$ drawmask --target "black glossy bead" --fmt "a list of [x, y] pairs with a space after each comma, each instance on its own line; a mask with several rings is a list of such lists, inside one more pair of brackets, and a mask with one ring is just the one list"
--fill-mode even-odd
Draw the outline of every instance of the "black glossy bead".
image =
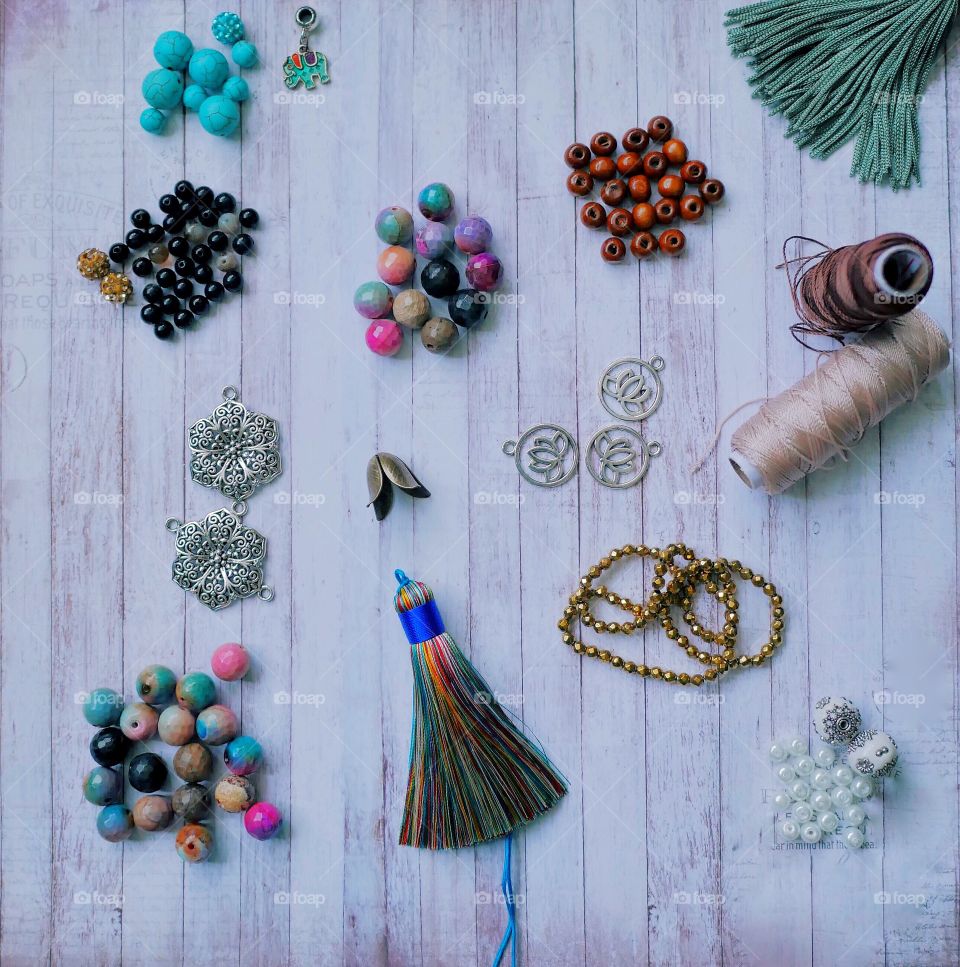
[[162, 226], [158, 224], [151, 224], [146, 230], [147, 240], [152, 243], [157, 243], [163, 240], [166, 234]]
[[204, 293], [207, 299], [213, 302], [218, 302], [223, 298], [224, 292], [224, 287], [219, 281], [212, 281], [205, 285]]
[[209, 309], [209, 301], [204, 295], [193, 295], [189, 300], [189, 309], [196, 315], [201, 315]]
[[423, 269], [420, 278], [421, 286], [428, 295], [436, 297], [446, 297], [456, 292], [460, 282], [459, 272], [454, 264], [445, 258], [438, 258], [429, 261]]
[[140, 277], [146, 277], [152, 274], [153, 268], [153, 263], [147, 258], [141, 257], [134, 260], [132, 267], [134, 274]]
[[175, 195], [171, 194], [165, 194], [160, 197], [158, 204], [160, 210], [166, 214], [170, 214], [179, 211], [179, 202]]
[[450, 319], [461, 327], [468, 329], [482, 321], [486, 316], [489, 306], [488, 296], [473, 289], [466, 289], [458, 292], [449, 299], [448, 306], [448, 314]]
[[142, 248], [147, 242], [146, 234], [140, 229], [132, 229], [125, 235], [125, 241], [130, 249], [135, 250]]
[[204, 284], [204, 285], [212, 281], [213, 277], [213, 269], [207, 264], [200, 264], [196, 266], [192, 277], [199, 283]]
[[176, 296], [181, 299], [187, 299], [192, 295], [194, 290], [192, 281], [186, 278], [179, 278], [173, 288], [173, 290]]
[[123, 264], [129, 258], [130, 252], [128, 246], [123, 243], [114, 243], [109, 250], [109, 256], [112, 261], [119, 264]]
[[259, 214], [255, 209], [249, 208], [245, 208], [239, 214], [239, 220], [242, 227], [249, 228], [253, 228], [259, 223]]
[[244, 255], [249, 253], [254, 248], [254, 241], [252, 236], [245, 233], [240, 233], [234, 239], [232, 245], [233, 249], [239, 254]]
[[194, 196], [194, 186], [187, 180], [181, 180], [174, 186], [174, 193], [177, 198], [182, 200]]
[[187, 221], [192, 220], [197, 218], [201, 210], [201, 206], [199, 205], [193, 200], [188, 200], [181, 201], [181, 216]]
[[194, 314], [188, 310], [181, 310], [176, 313], [174, 317], [174, 322], [175, 326], [182, 329], [190, 327], [194, 321]]
[[130, 216], [130, 220], [133, 226], [137, 228], [144, 229], [148, 227], [151, 223], [151, 217], [149, 212], [144, 209], [140, 208], [133, 211]]
[[224, 192], [217, 195], [213, 203], [214, 208], [221, 213], [229, 213], [234, 211], [236, 207], [236, 199], [230, 193]]
[[195, 264], [191, 258], [186, 256], [178, 258], [174, 264], [174, 269], [177, 275], [184, 277], [192, 276], [195, 269]]
[[109, 726], [98, 731], [90, 741], [90, 752], [93, 758], [100, 766], [113, 766], [123, 762], [129, 747], [129, 740], [117, 726]]
[[211, 208], [203, 208], [198, 215], [198, 220], [203, 226], [212, 227], [216, 225], [219, 217], [216, 211]]
[[224, 288], [230, 291], [239, 291], [242, 287], [242, 277], [240, 273], [236, 271], [230, 271], [225, 273], [222, 280]]
[[188, 255], [190, 250], [190, 243], [183, 235], [176, 235], [168, 241], [167, 245], [170, 254], [177, 258]]
[[172, 315], [178, 311], [181, 307], [180, 301], [174, 295], [170, 294], [164, 297], [161, 303], [161, 307], [164, 315]]
[[174, 328], [169, 321], [163, 321], [154, 327], [154, 334], [161, 339], [168, 339], [174, 334]]
[[148, 303], [140, 309], [140, 317], [145, 323], [156, 324], [162, 321], [163, 315], [161, 307], [153, 303]]
[[143, 297], [148, 303], [159, 304], [162, 300], [164, 296], [162, 288], [157, 283], [150, 283], [145, 286], [142, 292]]
[[205, 184], [196, 188], [194, 193], [196, 197], [203, 205], [208, 207], [213, 205], [214, 199], [214, 190]]
[[225, 250], [229, 243], [229, 237], [223, 232], [218, 230], [211, 233], [207, 239], [207, 245], [212, 251], [221, 252]]
[[197, 244], [192, 250], [191, 255], [196, 263], [205, 263], [209, 262], [212, 254], [208, 246], [201, 244]]
[[167, 767], [163, 759], [154, 753], [147, 752], [135, 756], [128, 765], [127, 774], [130, 785], [140, 792], [149, 793], [157, 791], [163, 786], [167, 776]]
[[171, 288], [175, 283], [177, 279], [176, 273], [171, 268], [165, 268], [157, 271], [156, 282], [163, 288]]
[[162, 223], [162, 226], [166, 232], [173, 235], [179, 233], [185, 224], [185, 220], [179, 212], [167, 214]]

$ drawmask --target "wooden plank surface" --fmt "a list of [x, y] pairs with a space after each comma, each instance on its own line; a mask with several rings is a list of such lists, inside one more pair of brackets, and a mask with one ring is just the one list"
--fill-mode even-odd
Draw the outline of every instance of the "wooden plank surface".
[[[531, 728], [571, 783], [563, 804], [516, 838], [513, 863], [522, 963], [560, 967], [610, 964], [955, 965], [958, 961], [958, 796], [956, 362], [920, 399], [869, 433], [850, 461], [771, 500], [744, 488], [725, 462], [730, 426], [698, 475], [690, 474], [722, 417], [745, 400], [779, 392], [817, 364], [787, 333], [792, 310], [779, 256], [784, 238], [799, 233], [846, 245], [892, 229], [914, 232], [931, 247], [937, 270], [926, 310], [954, 335], [960, 82], [952, 45], [935, 70], [921, 110], [923, 187], [895, 195], [848, 179], [849, 149], [824, 163], [801, 156], [754, 99], [724, 44], [723, 4], [543, 0], [360, 0], [323, 6], [313, 45], [330, 56], [331, 86], [287, 95], [278, 66], [299, 40], [291, 9], [247, 0], [239, 10], [261, 55], [240, 137], [213, 139], [189, 115], [158, 139], [140, 130], [141, 84], [157, 33], [180, 28], [207, 46], [212, 9], [202, 4], [9, 0], [0, 10], [0, 964], [487, 965], [503, 931], [500, 843], [439, 855], [398, 846], [410, 727], [410, 660], [392, 607], [396, 566], [433, 585], [449, 628], [505, 705]], [[90, 761], [78, 697], [100, 684], [131, 692], [138, 669], [151, 662], [202, 670], [218, 643], [243, 640], [255, 656], [251, 676], [220, 691], [267, 751], [257, 788], [285, 812], [284, 834], [266, 844], [245, 836], [239, 816], [217, 816], [215, 858], [184, 869], [169, 832], [105, 844], [79, 788]], [[743, 561], [778, 584], [789, 615], [785, 647], [764, 669], [689, 693], [576, 658], [554, 626], [581, 574], [615, 545], [677, 541]], [[443, 357], [426, 353], [415, 334], [393, 360], [370, 354], [351, 297], [376, 272], [375, 213], [391, 203], [414, 209], [418, 189], [436, 179], [454, 188], [457, 217], [476, 211], [490, 220], [506, 277], [490, 319]], [[190, 332], [160, 344], [132, 306], [114, 311], [72, 268], [79, 250], [119, 240], [134, 207], [149, 207], [181, 177], [233, 193], [262, 214], [243, 289]], [[172, 546], [163, 519], [206, 514], [220, 498], [188, 481], [186, 427], [215, 407], [226, 384], [281, 423], [284, 475], [252, 500], [248, 522], [268, 536], [267, 577], [277, 596], [210, 613], [168, 581]], [[685, 258], [606, 266], [564, 186], [563, 148], [604, 128], [618, 134], [660, 112], [728, 187], [728, 200], [689, 232]], [[869, 807], [869, 849], [780, 850], [774, 834], [769, 739], [810, 733], [810, 703], [833, 691], [849, 695], [899, 742], [904, 770]], [[605, 365], [627, 354], [664, 356], [664, 404], [642, 429], [665, 445], [640, 488], [603, 490], [585, 473], [554, 490], [528, 486], [500, 446], [536, 422], [559, 422], [585, 443], [605, 419], [595, 387]], [[399, 496], [379, 526], [366, 506], [365, 462], [379, 448], [408, 460], [433, 494], [426, 502]], [[676, 667], [676, 648], [653, 629], [621, 645], [625, 658]], [[743, 637], [761, 641], [768, 615], [744, 592]], [[629, 596], [651, 569], [631, 564], [608, 581]]]

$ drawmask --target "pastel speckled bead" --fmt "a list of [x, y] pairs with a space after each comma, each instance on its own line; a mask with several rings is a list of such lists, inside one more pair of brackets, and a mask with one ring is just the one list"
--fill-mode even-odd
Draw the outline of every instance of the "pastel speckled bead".
[[83, 703], [83, 716], [89, 724], [100, 728], [117, 724], [120, 720], [124, 705], [122, 696], [111, 688], [96, 688], [84, 696]]
[[202, 862], [208, 858], [213, 848], [213, 836], [210, 830], [198, 824], [188, 824], [181, 828], [176, 837], [176, 850], [181, 859], [191, 863]]
[[469, 254], [476, 254], [488, 250], [493, 238], [493, 233], [490, 224], [482, 217], [471, 214], [460, 221], [455, 229], [454, 237], [457, 247], [463, 252]]
[[134, 829], [134, 823], [132, 813], [124, 804], [112, 804], [104, 807], [97, 816], [97, 831], [102, 838], [110, 842], [120, 842], [127, 839], [132, 833]]
[[400, 246], [389, 246], [380, 253], [377, 262], [377, 271], [382, 280], [391, 285], [400, 285], [408, 281], [413, 274], [416, 266], [415, 256], [409, 250]]
[[217, 704], [204, 709], [198, 716], [196, 722], [196, 733], [201, 742], [211, 745], [221, 745], [227, 743], [237, 736], [239, 729], [237, 717], [230, 709], [223, 705]]
[[399, 292], [393, 302], [393, 315], [397, 323], [412, 329], [419, 329], [429, 317], [431, 310], [429, 299], [419, 290], [410, 288]]
[[367, 347], [376, 354], [383, 356], [393, 356], [399, 351], [403, 343], [403, 333], [401, 327], [395, 322], [391, 320], [373, 320], [365, 332], [365, 339]]
[[161, 740], [169, 745], [180, 746], [184, 745], [194, 737], [195, 723], [193, 714], [189, 711], [178, 706], [170, 706], [161, 713], [158, 724], [158, 730]]
[[180, 707], [194, 713], [198, 713], [214, 703], [216, 699], [216, 687], [211, 677], [203, 672], [189, 672], [180, 678], [176, 687], [176, 698]]
[[432, 221], [444, 221], [450, 214], [454, 205], [454, 198], [453, 193], [449, 187], [442, 183], [437, 182], [429, 184], [422, 189], [418, 196], [418, 207], [422, 215]]
[[249, 736], [239, 736], [227, 744], [224, 751], [224, 762], [228, 770], [236, 776], [246, 776], [252, 774], [260, 767], [263, 757], [263, 751], [259, 742]]
[[145, 741], [153, 737], [157, 732], [159, 716], [157, 710], [144, 702], [136, 702], [125, 707], [120, 717], [119, 726], [124, 735], [133, 742]]
[[453, 245], [453, 233], [449, 226], [441, 222], [429, 221], [417, 230], [415, 237], [415, 247], [419, 255], [429, 259], [434, 259], [443, 255], [450, 250]]
[[178, 777], [188, 782], [200, 782], [206, 779], [212, 774], [213, 758], [209, 748], [198, 742], [191, 742], [178, 749], [174, 756], [173, 763], [174, 770]]
[[252, 806], [256, 798], [255, 789], [252, 783], [243, 776], [233, 775], [226, 775], [218, 783], [215, 790], [215, 799], [218, 806], [226, 812], [235, 813], [244, 811]]
[[211, 809], [210, 791], [206, 786], [196, 783], [187, 783], [179, 787], [174, 791], [172, 799], [172, 808], [178, 817], [188, 822], [194, 822], [208, 817]]
[[167, 828], [173, 820], [174, 815], [171, 803], [168, 797], [156, 795], [146, 795], [137, 800], [132, 811], [134, 824], [139, 829], [146, 831], [157, 831]]
[[155, 664], [143, 669], [137, 677], [135, 686], [137, 695], [142, 701], [155, 706], [168, 704], [174, 700], [177, 678], [173, 671], [166, 666]]
[[369, 281], [361, 284], [355, 291], [353, 303], [356, 310], [362, 317], [369, 319], [378, 319], [387, 317], [390, 313], [394, 300], [391, 290], [381, 281]]
[[83, 782], [83, 794], [85, 799], [94, 805], [103, 806], [120, 802], [123, 797], [123, 777], [121, 771], [101, 766], [97, 766], [85, 775]]
[[[223, 644], [216, 649], [211, 659], [211, 667], [215, 676], [221, 680], [228, 681], [234, 681], [242, 679], [248, 672], [250, 665], [250, 658], [249, 654], [242, 644], [232, 642]], [[372, 283], [378, 286], [382, 283]]]
[[408, 242], [413, 234], [413, 219], [409, 211], [399, 206], [392, 206], [379, 211], [375, 221], [375, 231], [381, 240], [390, 245], [395, 245]]
[[282, 817], [280, 812], [273, 804], [266, 802], [259, 802], [250, 807], [244, 814], [244, 826], [248, 834], [260, 841], [271, 839], [278, 832], [282, 824]]
[[468, 261], [465, 270], [466, 276], [470, 286], [480, 291], [491, 291], [499, 285], [502, 273], [502, 264], [496, 256], [488, 252], [482, 252], [472, 256]]

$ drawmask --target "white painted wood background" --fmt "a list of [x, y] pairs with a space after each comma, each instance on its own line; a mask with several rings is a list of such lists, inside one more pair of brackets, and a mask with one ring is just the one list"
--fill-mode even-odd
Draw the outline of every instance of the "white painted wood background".
[[[2, 306], [0, 617], [0, 958], [3, 964], [488, 964], [502, 929], [499, 843], [444, 856], [397, 847], [411, 713], [408, 651], [392, 609], [394, 566], [432, 583], [449, 627], [507, 703], [525, 718], [572, 783], [566, 801], [519, 839], [514, 863], [524, 964], [950, 965], [958, 963], [956, 368], [870, 435], [849, 463], [772, 500], [746, 490], [719, 455], [695, 478], [688, 471], [722, 415], [745, 400], [782, 390], [815, 364], [788, 334], [792, 308], [778, 262], [783, 238], [799, 232], [841, 245], [889, 230], [915, 231], [932, 249], [937, 275], [925, 307], [950, 333], [960, 236], [953, 198], [960, 180], [960, 83], [954, 37], [922, 104], [924, 187], [895, 195], [848, 179], [849, 151], [825, 164], [800, 155], [748, 94], [744, 65], [727, 54], [717, 0], [617, 3], [606, 0], [356, 0], [318, 5], [333, 82], [317, 97], [283, 104], [279, 63], [297, 44], [292, 5], [245, 1], [239, 11], [262, 55], [240, 139], [214, 140], [191, 117], [157, 139], [139, 130], [140, 84], [160, 30], [183, 27], [202, 46], [217, 4], [13, 1], [2, 4], [0, 199]], [[217, 818], [215, 859], [185, 870], [167, 832], [107, 845], [80, 793], [90, 732], [73, 697], [98, 684], [131, 689], [145, 663], [204, 669], [217, 643], [243, 640], [257, 658], [250, 680], [221, 690], [268, 752], [258, 787], [289, 819], [284, 836], [263, 845], [242, 834], [238, 817]], [[694, 693], [581, 662], [561, 644], [554, 624], [577, 577], [613, 545], [678, 540], [752, 564], [783, 589], [789, 619], [785, 645], [772, 664]], [[514, 298], [444, 358], [409, 346], [387, 361], [369, 354], [350, 297], [375, 272], [377, 209], [413, 200], [428, 180], [450, 183], [459, 205], [489, 218]], [[72, 267], [79, 250], [117, 240], [133, 207], [150, 206], [182, 176], [236, 193], [263, 216], [242, 299], [227, 301], [194, 332], [161, 345], [136, 314], [102, 305]], [[213, 408], [225, 383], [282, 423], [285, 474], [253, 503], [248, 521], [269, 537], [268, 577], [278, 597], [212, 614], [172, 586], [166, 516], [205, 514], [218, 498], [187, 481], [184, 427]], [[603, 128], [617, 133], [660, 112], [673, 116], [678, 133], [728, 186], [727, 202], [690, 230], [684, 258], [605, 267], [564, 186], [563, 148]], [[772, 737], [807, 732], [812, 700], [839, 690], [899, 741], [904, 775], [868, 806], [870, 850], [776, 851], [769, 800], [773, 782], [762, 748]], [[665, 447], [642, 486], [624, 493], [600, 489], [585, 473], [555, 492], [523, 486], [500, 444], [534, 422], [555, 420], [587, 439], [604, 418], [594, 387], [606, 363], [632, 351], [666, 357], [665, 402], [647, 428]], [[378, 447], [408, 458], [434, 495], [416, 504], [401, 496], [381, 526], [365, 506], [364, 464]], [[684, 656], [655, 632], [632, 641], [632, 656], [677, 667]], [[745, 590], [745, 641], [758, 642], [768, 618]], [[636, 595], [639, 575], [625, 572], [608, 583]]]

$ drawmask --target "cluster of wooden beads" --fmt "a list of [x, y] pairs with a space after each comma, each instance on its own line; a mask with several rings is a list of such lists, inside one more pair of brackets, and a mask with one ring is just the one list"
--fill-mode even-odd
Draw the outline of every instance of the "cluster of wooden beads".
[[[662, 548], [628, 544], [612, 550], [582, 577], [558, 624], [564, 643], [572, 647], [576, 653], [601, 660], [627, 672], [683, 685], [700, 685], [736, 668], [762, 665], [783, 641], [784, 615], [783, 602], [774, 585], [736, 560], [698, 558], [693, 550], [680, 542]], [[659, 622], [668, 639], [706, 667], [703, 674], [680, 673], [626, 660], [609, 650], [585, 643], [571, 633], [571, 622], [578, 620], [599, 634], [629, 634], [653, 622]], [[769, 639], [754, 655], [737, 655], [735, 647], [739, 622], [739, 608], [734, 581], [735, 577], [748, 581], [769, 597], [771, 606], [771, 629]], [[655, 560], [651, 594], [645, 604], [636, 603], [602, 585], [592, 584], [617, 561], [634, 555]], [[724, 623], [720, 631], [708, 630], [692, 609], [694, 594], [700, 585], [724, 607]], [[622, 622], [600, 620], [590, 613], [590, 598], [602, 599], [630, 614], [630, 619]], [[682, 634], [671, 614], [672, 607], [679, 608], [690, 634]], [[719, 653], [703, 650], [692, 643], [690, 635], [719, 649]]]
[[[568, 191], [578, 196], [587, 196], [598, 182], [602, 182], [600, 193], [602, 201], [611, 206], [609, 214], [600, 202], [590, 201], [581, 208], [580, 217], [584, 226], [597, 229], [606, 228], [610, 235], [601, 245], [601, 256], [607, 262], [620, 262], [627, 252], [623, 237], [635, 231], [629, 248], [637, 258], [644, 259], [658, 250], [670, 256], [677, 256], [685, 249], [685, 233], [677, 228], [665, 228], [678, 217], [690, 223], [703, 217], [706, 205], [717, 204], [725, 193], [721, 181], [707, 178], [707, 166], [702, 161], [688, 160], [687, 144], [673, 137], [673, 122], [663, 115], [650, 119], [646, 130], [638, 127], [627, 130], [621, 141], [623, 151], [617, 158], [612, 157], [618, 146], [616, 138], [608, 132], [596, 133], [589, 144], [573, 143], [565, 152], [565, 162], [573, 170], [567, 180]], [[654, 182], [661, 197], [651, 203], [652, 187]], [[644, 153], [651, 141], [660, 145], [659, 149]], [[650, 230], [658, 226], [664, 227], [658, 238]], [[622, 207], [629, 196], [633, 209]], [[670, 166], [678, 166], [678, 173], [670, 173]], [[697, 193], [685, 193], [689, 187]]]

